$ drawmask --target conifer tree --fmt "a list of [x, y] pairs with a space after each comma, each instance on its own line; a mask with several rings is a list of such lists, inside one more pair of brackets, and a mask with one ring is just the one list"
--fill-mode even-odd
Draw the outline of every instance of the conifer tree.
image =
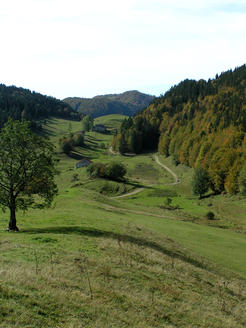
[[193, 192], [195, 195], [199, 195], [200, 198], [208, 191], [209, 187], [209, 177], [207, 171], [203, 168], [199, 166], [195, 170], [192, 182]]

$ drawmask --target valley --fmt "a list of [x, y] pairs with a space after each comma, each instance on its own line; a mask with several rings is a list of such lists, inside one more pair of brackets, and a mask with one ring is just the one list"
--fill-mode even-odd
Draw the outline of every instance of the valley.
[[[148, 152], [134, 156], [123, 156], [109, 151], [113, 137], [112, 133], [105, 134], [93, 131], [85, 133], [84, 147], [76, 147], [67, 155], [60, 152], [58, 143], [61, 136], [81, 130], [81, 122], [57, 118], [48, 118], [43, 126], [43, 133], [49, 136], [56, 148], [59, 174], [56, 178], [59, 192], [51, 208], [17, 213], [19, 233], [5, 231], [8, 223], [8, 213], [1, 213], [0, 220], [0, 328], [20, 327], [141, 327], [244, 327], [246, 323], [246, 273], [245, 260], [246, 248], [245, 195], [209, 195], [201, 199], [193, 195], [191, 184], [194, 169], [182, 164], [175, 165], [171, 156], [165, 157], [154, 152]], [[94, 162], [106, 163], [114, 161], [124, 164], [127, 169], [126, 180], [122, 182], [103, 179], [89, 179], [86, 168], [76, 169], [76, 163], [85, 157]], [[96, 118], [94, 124], [105, 124], [109, 130], [118, 128], [125, 116], [112, 115]], [[215, 221], [205, 218], [208, 211], [214, 211]], [[128, 193], [133, 193], [125, 197], [118, 197]]]

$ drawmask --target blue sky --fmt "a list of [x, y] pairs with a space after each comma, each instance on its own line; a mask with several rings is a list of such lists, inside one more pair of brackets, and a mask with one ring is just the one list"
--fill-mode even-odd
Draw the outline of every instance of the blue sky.
[[100, 94], [117, 93], [133, 89], [158, 96], [173, 85], [186, 78], [203, 79], [213, 78], [215, 74], [246, 63], [246, 0], [239, 1], [215, 0], [117, 0], [92, 0], [88, 1], [78, 0], [8, 0], [0, 5], [1, 50], [0, 61], [1, 83], [20, 86], [62, 99], [69, 96], [90, 97]]

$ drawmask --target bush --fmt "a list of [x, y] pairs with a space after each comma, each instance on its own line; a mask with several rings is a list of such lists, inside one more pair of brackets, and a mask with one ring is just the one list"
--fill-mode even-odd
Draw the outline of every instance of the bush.
[[75, 174], [73, 174], [71, 181], [72, 182], [80, 181], [79, 180], [79, 176], [76, 172]]
[[94, 163], [90, 164], [87, 168], [87, 172], [89, 175], [89, 176], [93, 178], [98, 177], [104, 177], [105, 165], [101, 163]]
[[112, 183], [114, 182], [108, 182], [108, 181], [103, 184], [103, 185], [100, 189], [100, 193], [105, 194], [103, 195], [108, 195], [117, 193], [119, 190], [119, 185], [117, 184]]
[[80, 133], [81, 134], [75, 134], [73, 137], [73, 141], [75, 146], [83, 146], [84, 144], [84, 135]]
[[98, 163], [92, 163], [92, 164], [88, 166], [87, 171], [90, 177], [98, 177], [105, 178], [118, 181], [119, 180], [123, 180], [125, 175], [127, 171], [124, 165], [120, 163], [112, 163], [114, 162], [106, 164]]
[[192, 183], [193, 192], [195, 195], [199, 195], [200, 199], [202, 198], [202, 194], [203, 196], [209, 189], [209, 178], [208, 173], [205, 169], [201, 167], [197, 167], [194, 172]]
[[105, 171], [105, 177], [106, 177], [113, 180], [122, 180], [127, 171], [124, 165], [120, 163], [112, 162], [113, 163], [106, 164]]
[[210, 220], [214, 220], [215, 218], [215, 214], [211, 211], [209, 211], [208, 213], [207, 211], [206, 218]]
[[69, 153], [73, 148], [73, 142], [71, 138], [68, 138], [64, 137], [59, 140], [59, 142], [61, 151], [66, 154], [70, 154]]
[[178, 166], [180, 163], [178, 159], [176, 159], [173, 155], [172, 160], [172, 164], [176, 166]]
[[239, 178], [239, 181], [241, 189], [241, 191], [242, 195], [246, 195], [246, 165], [245, 163], [240, 172]]

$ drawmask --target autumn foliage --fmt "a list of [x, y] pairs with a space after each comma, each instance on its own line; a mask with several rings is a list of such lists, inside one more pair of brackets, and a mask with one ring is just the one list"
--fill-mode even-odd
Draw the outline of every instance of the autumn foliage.
[[210, 188], [216, 193], [226, 192], [234, 194], [240, 191], [241, 185], [244, 181], [241, 171], [246, 158], [246, 65], [223, 73], [212, 80], [205, 81], [185, 80], [176, 86], [172, 87], [166, 94], [154, 100], [149, 107], [134, 117], [124, 121], [113, 141], [113, 148], [123, 153], [129, 151], [137, 153], [147, 150], [157, 150], [165, 156], [173, 155], [175, 161], [195, 168], [202, 167], [208, 172], [210, 183]]

